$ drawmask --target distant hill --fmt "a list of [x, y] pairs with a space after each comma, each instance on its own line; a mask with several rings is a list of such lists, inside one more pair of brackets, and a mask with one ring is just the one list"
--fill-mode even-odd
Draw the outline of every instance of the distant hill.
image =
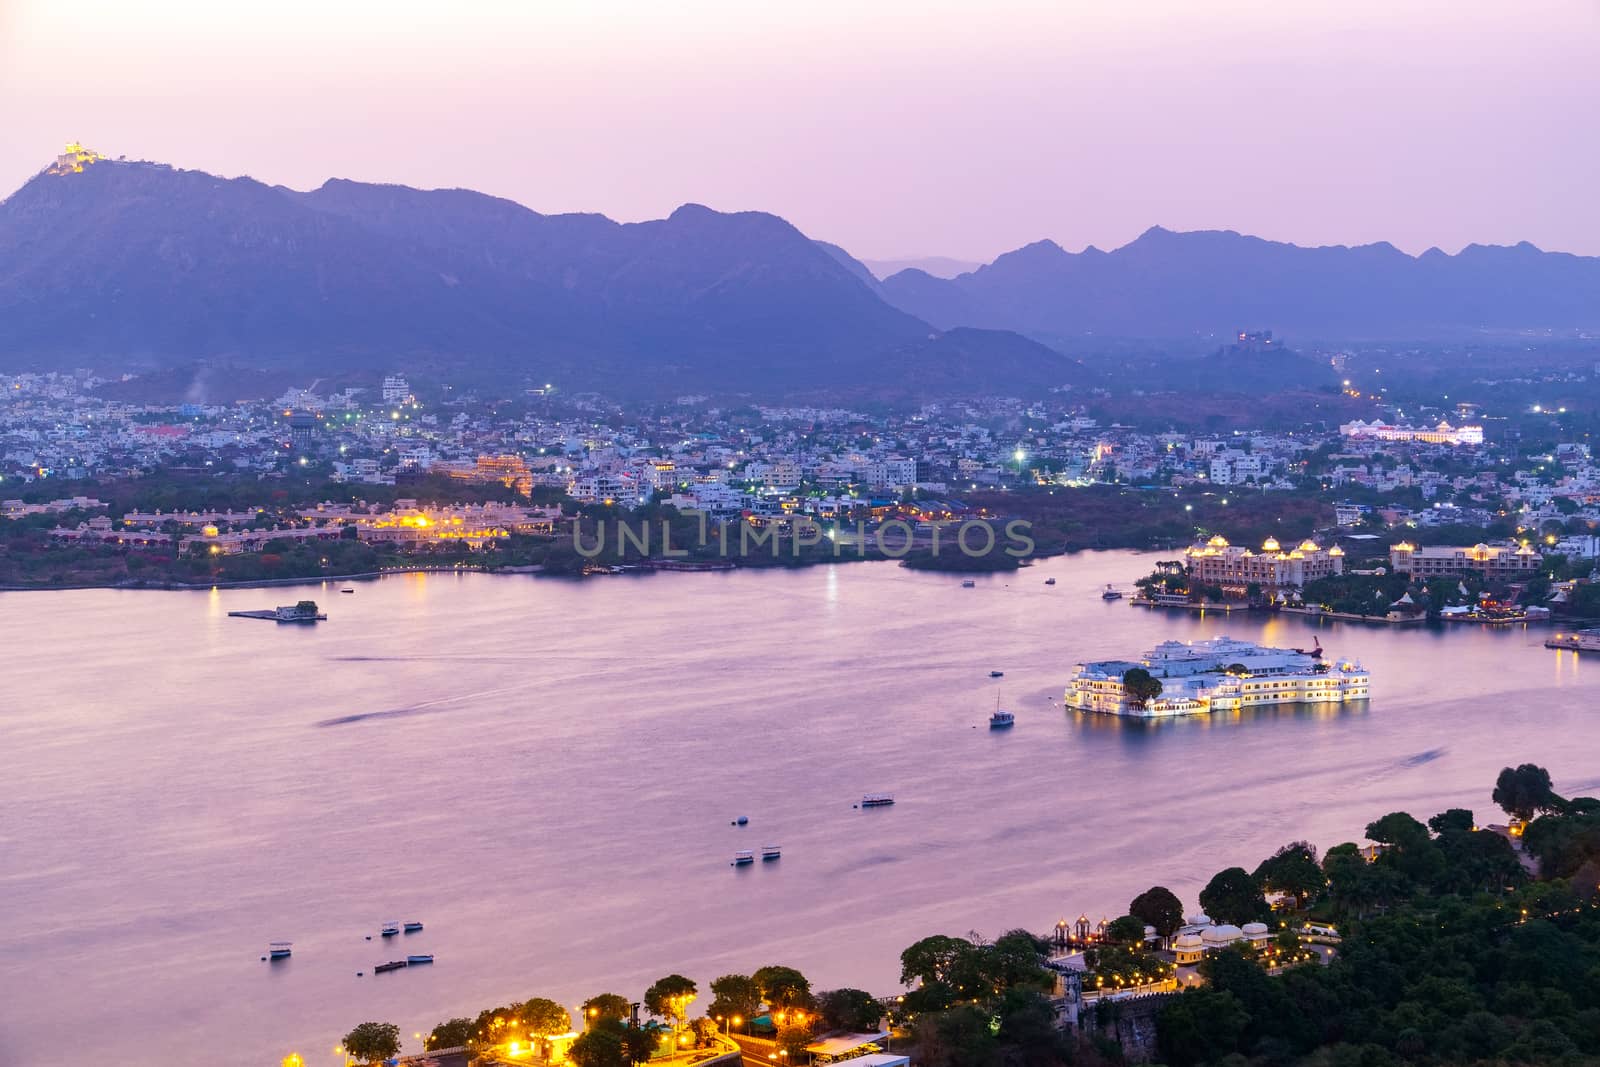
[[936, 345], [940, 331], [880, 298], [876, 278], [841, 250], [814, 242], [779, 217], [757, 212], [726, 214], [687, 204], [665, 219], [623, 225], [599, 215], [542, 215], [509, 201], [465, 190], [422, 190], [333, 179], [308, 193], [153, 164], [102, 161], [74, 173], [42, 173], [0, 204], [0, 366], [188, 367], [199, 361], [259, 368], [313, 369], [326, 375], [396, 369], [492, 377], [521, 376], [618, 391], [866, 389], [937, 380], [963, 390], [1060, 382], [1079, 365], [1011, 334], [963, 330], [958, 344]]
[[1070, 254], [1052, 241], [1040, 241], [1001, 256], [992, 263], [953, 279], [939, 279], [922, 270], [905, 270], [882, 281], [879, 292], [901, 309], [943, 328], [962, 325], [1017, 330], [1045, 340], [1095, 334], [1138, 337], [1174, 337], [1227, 333], [1258, 326], [1328, 337], [1431, 337], [1481, 330], [1568, 330], [1600, 328], [1600, 259], [1544, 252], [1526, 242], [1512, 247], [1472, 245], [1451, 256], [1434, 248], [1414, 258], [1387, 244], [1306, 248], [1223, 231], [1175, 232], [1156, 227], [1111, 253], [1092, 247]]
[[863, 262], [875, 277], [882, 279], [905, 270], [914, 269], [938, 278], [952, 278], [979, 268], [984, 265], [978, 261], [972, 261], [943, 256], [927, 256], [895, 259], [874, 259]]

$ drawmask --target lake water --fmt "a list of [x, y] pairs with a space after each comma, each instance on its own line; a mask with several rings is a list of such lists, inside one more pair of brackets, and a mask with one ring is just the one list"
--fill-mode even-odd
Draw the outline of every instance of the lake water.
[[[338, 596], [337, 586], [200, 593], [107, 591], [1, 594], [0, 775], [0, 1063], [59, 1063], [63, 1052], [130, 1066], [195, 1062], [274, 1064], [294, 1050], [316, 1067], [350, 1026], [370, 1018], [398, 1023], [406, 1040], [444, 1018], [539, 994], [570, 1004], [604, 990], [637, 997], [653, 978], [678, 970], [700, 981], [777, 962], [799, 966], [818, 984], [895, 991], [900, 949], [927, 933], [1049, 928], [1060, 917], [1115, 915], [1151, 883], [1170, 885], [1190, 907], [1210, 874], [1304, 836], [1327, 848], [1387, 811], [1470, 806], [1489, 819], [1492, 778], [1505, 763], [1544, 763], [1562, 792], [1593, 790], [1600, 761], [1600, 662], [1541, 648], [1541, 630], [1395, 630], [1281, 618], [1164, 615], [1098, 599], [1106, 582], [1132, 583], [1155, 557], [1111, 552], [1058, 559], [963, 590], [959, 578], [862, 563], [799, 570], [616, 577], [577, 582], [469, 574], [392, 576]], [[1374, 699], [1363, 708], [1147, 723], [1064, 712], [1059, 694], [1076, 660], [1134, 655], [1163, 639], [1217, 636], [1308, 646], [1315, 632], [1332, 654], [1358, 657], [1372, 670]], [[317, 597], [332, 619], [309, 628], [227, 618], [226, 611]], [[372, 964], [410, 952], [434, 952], [435, 966], [373, 977]], [[731, 869], [735, 849], [781, 843], [779, 863]], [[376, 936], [382, 920], [417, 918], [427, 929], [385, 946]], [[985, 729], [998, 692], [1019, 722], [1004, 735]], [[293, 959], [273, 966], [258, 960], [270, 939], [293, 940]], [[864, 791], [895, 791], [893, 809], [854, 810]]]

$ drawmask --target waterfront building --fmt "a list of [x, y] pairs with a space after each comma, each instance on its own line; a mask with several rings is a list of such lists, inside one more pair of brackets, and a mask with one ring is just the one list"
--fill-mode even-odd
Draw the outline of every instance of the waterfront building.
[[1372, 440], [1392, 442], [1414, 442], [1455, 446], [1466, 445], [1481, 445], [1484, 441], [1484, 431], [1482, 425], [1454, 426], [1443, 420], [1436, 427], [1415, 427], [1400, 425], [1388, 425], [1380, 419], [1369, 422], [1358, 420], [1340, 425], [1340, 434], [1353, 440]]
[[1506, 579], [1525, 576], [1537, 571], [1542, 566], [1542, 554], [1526, 545], [1506, 544], [1493, 546], [1481, 543], [1473, 546], [1435, 546], [1419, 547], [1408, 542], [1401, 542], [1392, 547], [1390, 553], [1391, 565], [1395, 572], [1409, 574], [1416, 580], [1443, 575], [1460, 575], [1474, 570], [1491, 579]]
[[[1146, 653], [1140, 661], [1098, 661], [1079, 664], [1065, 690], [1064, 705], [1078, 710], [1137, 717], [1166, 717], [1290, 704], [1335, 704], [1368, 699], [1370, 675], [1359, 663], [1351, 660], [1325, 661], [1320, 647], [1311, 650], [1271, 648], [1225, 637], [1195, 642], [1167, 641]], [[1124, 681], [1127, 672], [1141, 667], [1162, 684], [1160, 695], [1141, 701], [1127, 692]]]
[[1343, 573], [1343, 550], [1336, 545], [1325, 550], [1309, 538], [1293, 549], [1285, 550], [1275, 538], [1268, 538], [1257, 553], [1241, 546], [1233, 546], [1219, 534], [1202, 545], [1193, 546], [1185, 552], [1191, 583], [1242, 588], [1255, 583], [1268, 591], [1302, 587], [1306, 582]]

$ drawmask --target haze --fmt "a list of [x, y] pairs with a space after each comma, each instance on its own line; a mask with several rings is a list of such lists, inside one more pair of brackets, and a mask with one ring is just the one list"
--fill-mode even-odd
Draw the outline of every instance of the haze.
[[1229, 228], [1304, 244], [1389, 240], [1407, 250], [1529, 240], [1543, 247], [1600, 255], [1600, 147], [1589, 116], [1600, 93], [1600, 8], [1591, 0], [1536, 2], [1139, 3], [749, 2], [424, 3], [0, 0], [0, 194], [18, 187], [73, 138], [98, 150], [306, 188], [333, 177], [483, 189], [546, 212], [593, 210], [627, 220], [662, 216], [682, 202], [774, 211], [865, 258], [936, 254], [980, 259], [1046, 236], [1069, 248], [1120, 245], [1153, 223], [1177, 229]]

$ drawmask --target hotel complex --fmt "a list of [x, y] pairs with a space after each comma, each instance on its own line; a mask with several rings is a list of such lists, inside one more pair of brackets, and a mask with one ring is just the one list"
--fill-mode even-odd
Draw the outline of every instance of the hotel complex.
[[1391, 565], [1395, 571], [1420, 579], [1443, 575], [1458, 575], [1474, 570], [1489, 578], [1511, 578], [1536, 572], [1542, 566], [1542, 554], [1528, 546], [1511, 544], [1494, 546], [1481, 543], [1471, 547], [1451, 546], [1418, 547], [1406, 541], [1392, 546], [1390, 553]]
[[[1190, 643], [1168, 640], [1149, 652], [1138, 662], [1114, 660], [1079, 664], [1066, 689], [1063, 703], [1071, 709], [1137, 717], [1165, 717], [1288, 704], [1340, 703], [1368, 699], [1369, 676], [1359, 663], [1348, 660], [1325, 662], [1320, 646], [1311, 650], [1271, 648], [1223, 637]], [[1125, 691], [1124, 675], [1140, 667], [1162, 684], [1160, 694], [1143, 702]]]
[[1482, 426], [1466, 426], [1454, 427], [1442, 420], [1436, 427], [1415, 427], [1385, 424], [1380, 419], [1370, 422], [1356, 421], [1340, 425], [1340, 433], [1344, 436], [1355, 440], [1363, 439], [1393, 442], [1415, 442], [1456, 446], [1465, 445], [1480, 445], [1484, 443], [1484, 432]]
[[1302, 587], [1306, 582], [1342, 573], [1344, 552], [1337, 545], [1325, 550], [1314, 541], [1306, 540], [1294, 549], [1284, 550], [1276, 539], [1268, 537], [1258, 554], [1245, 547], [1232, 545], [1219, 534], [1204, 544], [1191, 547], [1185, 553], [1191, 581], [1200, 584], [1241, 587], [1256, 584], [1267, 590]]

